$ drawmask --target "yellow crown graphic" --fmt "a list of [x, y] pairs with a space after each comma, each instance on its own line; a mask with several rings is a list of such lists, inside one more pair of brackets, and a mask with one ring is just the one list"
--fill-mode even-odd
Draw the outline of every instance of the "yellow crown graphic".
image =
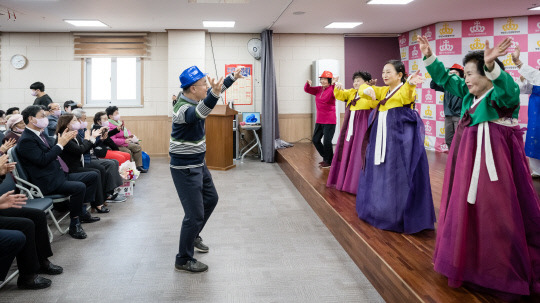
[[[426, 79], [431, 78], [431, 75], [427, 72], [426, 71], [425, 76]], [[540, 44], [540, 41], [539, 42]]]
[[429, 140], [428, 142], [427, 138], [425, 138], [424, 143], [425, 146], [428, 147], [429, 147]]
[[539, 41], [538, 39], [537, 44], [540, 48], [540, 40]]
[[414, 71], [418, 70], [418, 66], [416, 62], [417, 61], [414, 61], [412, 66], [412, 70]]
[[439, 101], [444, 101], [444, 94], [441, 94], [439, 98], [441, 100]]
[[406, 56], [406, 51], [404, 50], [402, 50], [401, 54], [401, 58], [405, 58]]
[[445, 133], [445, 128], [443, 127], [441, 129], [440, 127], [440, 132], [443, 136]]
[[425, 113], [427, 116], [432, 116], [433, 113], [430, 107], [431, 106], [427, 106], [427, 111], [426, 109]]
[[418, 37], [416, 30], [413, 34], [412, 39], [412, 41], [417, 41], [417, 37]]
[[471, 51], [472, 50], [483, 50], [485, 47], [485, 43], [481, 43], [481, 42], [480, 38], [475, 38], [474, 41], [474, 43], [470, 44]]
[[513, 23], [513, 19], [511, 18], [507, 18], [507, 23], [504, 25], [502, 27], [504, 31], [514, 31], [518, 30], [518, 26], [519, 27], [517, 24]]
[[506, 57], [506, 59], [502, 60], [502, 62], [504, 65], [505, 66], [515, 66], [515, 64], [514, 64], [512, 59], [511, 54], [508, 54]]
[[439, 31], [440, 35], [449, 35], [453, 33], [453, 30], [446, 22], [441, 29]]

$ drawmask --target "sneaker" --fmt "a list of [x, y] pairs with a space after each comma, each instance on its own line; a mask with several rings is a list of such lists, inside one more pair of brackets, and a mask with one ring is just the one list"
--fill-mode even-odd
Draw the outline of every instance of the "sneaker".
[[324, 162], [321, 164], [321, 168], [330, 168], [331, 164], [327, 163], [328, 162]]
[[540, 178], [540, 174], [534, 173], [531, 174], [532, 178]]
[[183, 265], [175, 264], [175, 270], [178, 271], [185, 271], [193, 273], [197, 273], [204, 272], [208, 270], [208, 266], [205, 264], [196, 260], [190, 260], [185, 264]]
[[107, 198], [106, 202], [113, 203], [119, 203], [124, 202], [128, 199], [125, 196], [118, 193], [116, 193], [111, 196]]
[[201, 237], [197, 237], [195, 240], [194, 245], [195, 250], [202, 253], [206, 253], [209, 251], [209, 247], [205, 245], [202, 241], [203, 241]]

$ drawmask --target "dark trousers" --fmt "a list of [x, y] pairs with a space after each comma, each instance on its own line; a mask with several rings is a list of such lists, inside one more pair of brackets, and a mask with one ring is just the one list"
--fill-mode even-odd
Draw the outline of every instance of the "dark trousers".
[[105, 169], [101, 166], [99, 164], [95, 164], [85, 163], [85, 167], [80, 167], [72, 172], [94, 172], [97, 174], [96, 189], [95, 198], [93, 202], [92, 200], [91, 206], [95, 208], [95, 207], [103, 205], [105, 201], [105, 197], [103, 179], [103, 175], [106, 174]]
[[[96, 165], [98, 164], [105, 169], [104, 174], [102, 172], [103, 184], [104, 184], [103, 189], [105, 193], [112, 193], [115, 189], [123, 184], [123, 180], [119, 173], [119, 161], [112, 159], [94, 159], [93, 157], [90, 163], [92, 165]], [[84, 166], [87, 166], [86, 162]]]
[[97, 185], [98, 173], [94, 172], [79, 172], [77, 173], [69, 173], [66, 177], [67, 180], [51, 193], [52, 194], [70, 195], [71, 196], [69, 204], [71, 218], [77, 217], [82, 214], [83, 203], [88, 202], [92, 203], [94, 201]]
[[26, 242], [26, 238], [24, 234], [20, 231], [16, 230], [10, 230], [0, 229], [0, 281], [4, 281], [11, 265], [15, 257], [23, 248]]
[[[313, 143], [318, 152], [326, 163], [331, 164], [333, 157], [333, 149], [332, 140], [335, 132], [336, 124], [322, 124], [316, 123], [312, 140]], [[320, 142], [323, 138], [322, 143]]]
[[448, 148], [450, 148], [453, 138], [459, 122], [460, 118], [459, 116], [445, 116], [445, 143], [447, 144]]
[[53, 255], [48, 235], [46, 214], [40, 210], [29, 208], [23, 208], [19, 209], [13, 208], [0, 210], [0, 229], [13, 230], [22, 232], [27, 240], [24, 245], [17, 255], [17, 263], [20, 274], [25, 274], [29, 275], [37, 273], [40, 267], [49, 257]]
[[186, 169], [177, 169], [171, 168], [172, 177], [185, 214], [182, 224], [180, 235], [179, 247], [179, 251], [176, 257], [176, 264], [180, 265], [184, 265], [190, 260], [194, 260], [193, 256], [194, 252], [194, 242], [197, 237], [204, 227], [217, 204], [218, 200], [218, 195], [208, 168], [205, 165], [201, 167]]

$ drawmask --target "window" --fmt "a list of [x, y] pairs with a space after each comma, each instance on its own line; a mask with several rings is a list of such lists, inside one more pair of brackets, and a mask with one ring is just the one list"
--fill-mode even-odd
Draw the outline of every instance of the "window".
[[86, 65], [85, 94], [86, 105], [93, 106], [106, 106], [110, 105], [123, 106], [141, 106], [141, 89], [142, 85], [141, 76], [141, 59], [136, 57], [113, 57], [105, 58], [101, 57], [99, 58], [86, 58]]

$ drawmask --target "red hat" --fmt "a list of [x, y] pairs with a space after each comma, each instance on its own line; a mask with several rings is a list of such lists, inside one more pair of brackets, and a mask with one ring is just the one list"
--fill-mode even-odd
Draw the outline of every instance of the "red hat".
[[451, 66], [450, 69], [454, 69], [461, 70], [463, 71], [463, 67], [462, 66], [458, 64], [455, 64]]
[[333, 78], [333, 74], [329, 71], [324, 71], [319, 78]]

